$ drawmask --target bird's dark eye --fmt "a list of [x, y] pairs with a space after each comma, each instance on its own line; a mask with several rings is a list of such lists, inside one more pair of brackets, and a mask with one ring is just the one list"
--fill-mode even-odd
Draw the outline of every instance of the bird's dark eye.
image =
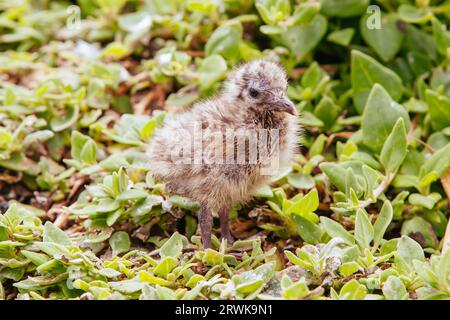
[[249, 91], [250, 96], [254, 98], [258, 97], [259, 93], [259, 91], [253, 88], [250, 88]]

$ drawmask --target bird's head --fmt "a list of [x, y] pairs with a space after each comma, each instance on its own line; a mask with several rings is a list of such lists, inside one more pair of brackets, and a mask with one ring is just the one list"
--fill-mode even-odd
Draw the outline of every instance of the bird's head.
[[298, 114], [294, 104], [286, 95], [287, 87], [287, 79], [285, 71], [277, 64], [273, 62], [265, 60], [256, 60], [243, 65], [236, 69], [230, 76], [226, 85], [225, 94], [238, 104], [244, 104], [252, 107], [274, 112], [285, 112], [294, 115]]

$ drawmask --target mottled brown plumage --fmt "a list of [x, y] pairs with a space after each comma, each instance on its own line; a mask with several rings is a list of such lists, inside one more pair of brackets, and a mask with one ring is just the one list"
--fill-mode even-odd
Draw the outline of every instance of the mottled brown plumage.
[[263, 60], [259, 60], [242, 65], [232, 73], [226, 82], [224, 90], [213, 99], [199, 102], [189, 111], [167, 117], [165, 125], [156, 132], [149, 145], [148, 152], [150, 168], [154, 176], [166, 182], [166, 188], [171, 193], [186, 196], [201, 203], [199, 218], [204, 249], [211, 247], [212, 211], [219, 215], [222, 235], [229, 243], [233, 240], [228, 227], [228, 217], [231, 206], [236, 203], [243, 203], [249, 200], [261, 186], [268, 183], [279, 167], [287, 166], [296, 150], [298, 142], [298, 127], [295, 106], [286, 96], [287, 82], [285, 72], [275, 63]]

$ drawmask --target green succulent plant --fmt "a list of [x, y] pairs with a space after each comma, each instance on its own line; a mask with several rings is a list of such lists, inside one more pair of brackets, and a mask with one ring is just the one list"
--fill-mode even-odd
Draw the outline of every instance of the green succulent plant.
[[[448, 226], [450, 186], [450, 30], [449, 1], [291, 0], [198, 1], [164, 0], [143, 1], [129, 0], [63, 1], [27, 0], [0, 2], [0, 299], [320, 299], [350, 300], [363, 299], [450, 299], [450, 230]], [[162, 181], [155, 180], [146, 162], [146, 144], [163, 123], [167, 112], [188, 110], [195, 101], [213, 96], [236, 64], [260, 58], [276, 60], [285, 68], [289, 77], [288, 96], [296, 103], [303, 129], [300, 151], [290, 166], [280, 171], [269, 186], [261, 188], [254, 202], [234, 207], [230, 214], [236, 242], [229, 244], [212, 235], [213, 248], [202, 251], [196, 216], [200, 204], [187, 198], [169, 193]]]

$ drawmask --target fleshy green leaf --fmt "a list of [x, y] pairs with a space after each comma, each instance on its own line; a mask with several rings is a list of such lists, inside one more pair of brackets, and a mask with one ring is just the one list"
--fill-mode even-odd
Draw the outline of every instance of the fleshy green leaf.
[[355, 229], [355, 239], [362, 248], [370, 248], [370, 243], [373, 239], [374, 235], [374, 228], [371, 223], [367, 214], [364, 210], [359, 209], [356, 214]]
[[120, 231], [113, 233], [111, 237], [109, 239], [109, 243], [113, 251], [113, 256], [118, 255], [122, 253], [128, 252], [130, 248], [130, 240], [129, 236], [126, 232]]
[[[398, 119], [403, 118], [406, 130], [409, 130], [410, 125], [409, 120], [409, 116], [406, 110], [400, 105], [393, 101], [386, 90], [382, 86], [375, 84], [369, 95], [366, 106], [364, 110], [362, 122], [361, 126], [363, 135], [363, 141], [367, 146], [376, 151], [380, 151]], [[401, 131], [401, 127], [397, 129]]]
[[381, 152], [380, 156], [380, 160], [387, 172], [391, 173], [395, 172], [400, 166], [403, 162], [406, 156], [407, 152], [407, 137], [403, 118], [399, 118], [395, 124], [391, 132], [384, 143]]
[[[398, 101], [401, 97], [404, 90], [401, 79], [396, 73], [382, 65], [374, 59], [354, 49], [351, 54], [351, 81], [353, 92], [353, 101], [359, 113], [362, 114], [365, 108], [369, 95], [373, 90], [374, 85], [383, 86], [388, 96], [391, 96], [393, 100]], [[384, 103], [378, 100], [378, 106]]]

